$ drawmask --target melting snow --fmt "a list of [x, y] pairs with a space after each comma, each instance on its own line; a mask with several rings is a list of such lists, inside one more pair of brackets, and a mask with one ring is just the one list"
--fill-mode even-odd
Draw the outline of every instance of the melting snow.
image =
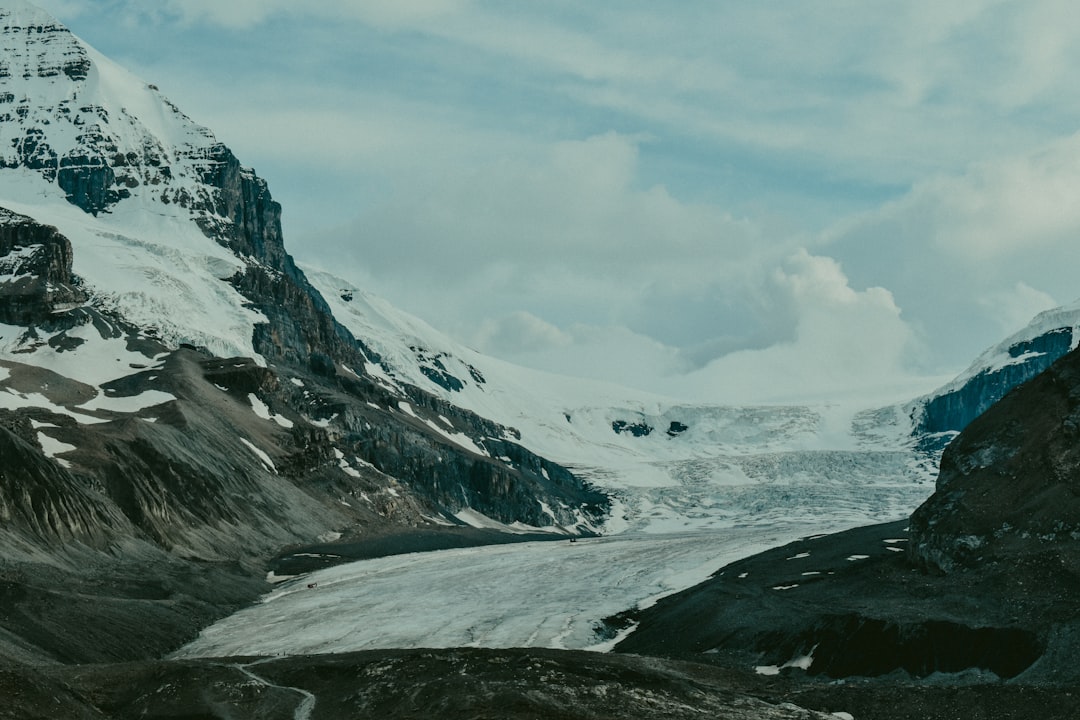
[[43, 432], [38, 432], [37, 435], [39, 444], [46, 455], [54, 459], [65, 467], [70, 468], [70, 463], [63, 459], [57, 458], [57, 455], [77, 449], [76, 446], [65, 443], [55, 439]]
[[294, 423], [286, 418], [271, 412], [269, 408], [258, 396], [253, 393], [249, 393], [248, 397], [254, 412], [260, 418], [273, 421], [283, 428], [289, 429], [293, 427]]

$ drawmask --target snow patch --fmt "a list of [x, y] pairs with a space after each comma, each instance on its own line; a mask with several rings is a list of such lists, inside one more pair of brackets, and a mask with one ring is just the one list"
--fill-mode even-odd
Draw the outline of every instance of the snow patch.
[[266, 453], [244, 438], [239, 438], [241, 442], [251, 450], [260, 460], [267, 470], [275, 474], [277, 473], [276, 467], [267, 453]]
[[37, 432], [37, 438], [45, 455], [55, 460], [66, 468], [72, 467], [69, 462], [56, 456], [74, 450], [78, 447], [60, 441], [55, 439], [43, 432]]
[[813, 652], [818, 648], [815, 646], [810, 653], [800, 656], [796, 656], [782, 665], [756, 666], [755, 670], [757, 674], [769, 676], [779, 675], [782, 670], [788, 668], [797, 668], [806, 671], [812, 666], [813, 660]]

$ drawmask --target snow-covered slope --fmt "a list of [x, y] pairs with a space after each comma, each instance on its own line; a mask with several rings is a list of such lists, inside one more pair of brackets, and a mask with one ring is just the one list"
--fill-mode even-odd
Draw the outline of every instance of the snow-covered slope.
[[226, 152], [210, 131], [192, 122], [159, 92], [90, 48], [41, 10], [21, 0], [0, 4], [0, 63], [0, 194], [4, 207], [55, 226], [78, 247], [72, 268], [85, 284], [96, 307], [112, 309], [172, 345], [185, 342], [209, 348], [214, 354], [255, 356], [252, 339], [254, 325], [265, 318], [244, 307], [246, 301], [233, 286], [220, 281], [241, 272], [246, 262], [199, 227], [228, 221], [220, 216], [220, 191], [209, 182], [227, 161]]
[[900, 517], [910, 512], [932, 492], [934, 459], [914, 451], [910, 421], [900, 406], [871, 411], [839, 405], [733, 407], [682, 402], [613, 385], [544, 373], [508, 364], [466, 348], [424, 323], [342, 279], [313, 268], [306, 268], [306, 274], [327, 300], [338, 318], [378, 354], [381, 363], [369, 363], [368, 372], [382, 374], [385, 382], [411, 383], [520, 432], [522, 444], [575, 470], [616, 497], [621, 503], [607, 531], [638, 530], [662, 532], [829, 516], [843, 518], [853, 524]]

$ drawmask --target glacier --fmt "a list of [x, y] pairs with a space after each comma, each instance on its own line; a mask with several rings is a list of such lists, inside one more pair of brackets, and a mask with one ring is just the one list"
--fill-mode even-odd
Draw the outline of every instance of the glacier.
[[569, 541], [537, 542], [399, 555], [341, 565], [285, 582], [255, 605], [232, 615], [201, 632], [199, 638], [172, 655], [177, 658], [336, 653], [365, 649], [477, 647], [497, 648], [536, 647], [606, 651], [618, 641], [603, 628], [603, 619], [634, 606], [646, 608], [661, 597], [701, 582], [726, 563], [806, 535], [842, 527], [824, 519], [812, 525], [773, 522], [709, 531], [655, 535], [633, 534]]

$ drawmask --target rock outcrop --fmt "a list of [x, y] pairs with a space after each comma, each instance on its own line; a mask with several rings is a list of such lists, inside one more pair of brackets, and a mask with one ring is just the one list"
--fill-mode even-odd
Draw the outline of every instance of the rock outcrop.
[[70, 308], [86, 300], [86, 295], [72, 273], [72, 248], [69, 240], [52, 227], [42, 225], [29, 218], [0, 208], [0, 323], [11, 325], [34, 326], [48, 323], [56, 311]]
[[1072, 352], [1027, 384], [1008, 395], [976, 420], [944, 451], [935, 494], [914, 513], [911, 519], [911, 557], [922, 565], [941, 571], [1050, 554], [1071, 568], [1080, 545], [1080, 352]]

